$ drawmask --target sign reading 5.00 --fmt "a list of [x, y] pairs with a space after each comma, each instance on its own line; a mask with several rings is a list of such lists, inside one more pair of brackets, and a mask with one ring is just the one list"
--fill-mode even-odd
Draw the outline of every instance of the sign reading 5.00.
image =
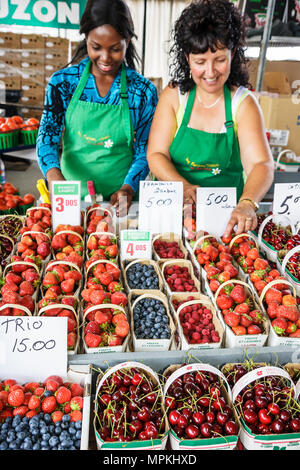
[[172, 232], [181, 235], [182, 231], [182, 218], [183, 196], [183, 184], [179, 182], [147, 181], [140, 181], [139, 200], [139, 230], [149, 231], [153, 234], [158, 233]]
[[206, 231], [211, 234], [217, 236], [222, 236], [224, 232], [232, 211], [236, 204], [236, 188], [225, 187], [223, 188], [202, 188], [197, 188], [196, 224], [197, 231]]
[[274, 186], [274, 197], [273, 210], [274, 214], [278, 214], [280, 216], [285, 216], [289, 218], [294, 225], [298, 224], [300, 220], [300, 183], [276, 183]]
[[80, 225], [81, 205], [80, 189], [81, 189], [80, 181], [54, 181], [52, 184], [52, 226], [54, 232], [58, 224]]

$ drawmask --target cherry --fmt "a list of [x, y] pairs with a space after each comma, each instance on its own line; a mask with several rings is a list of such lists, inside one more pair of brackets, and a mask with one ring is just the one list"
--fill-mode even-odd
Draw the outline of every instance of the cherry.
[[244, 418], [246, 422], [250, 424], [254, 424], [257, 420], [257, 415], [254, 410], [250, 409], [245, 409], [243, 415], [244, 413]]
[[[139, 373], [135, 373], [131, 380], [131, 383], [135, 386], [137, 386], [142, 382], [143, 378], [141, 374]], [[149, 388], [148, 392], [150, 390], [150, 386]]]
[[217, 399], [212, 402], [212, 406], [215, 410], [220, 411], [220, 410], [223, 411], [226, 405], [226, 402], [224, 398], [222, 397], [218, 397]]
[[152, 423], [153, 424], [149, 425], [145, 431], [146, 434], [148, 439], [153, 439], [157, 438], [158, 434], [158, 432], [156, 426]]
[[201, 397], [200, 399], [199, 397], [198, 404], [201, 406], [205, 408], [208, 408], [210, 404], [210, 399], [207, 397]]
[[250, 399], [246, 401], [243, 406], [245, 410], [246, 409], [252, 410], [254, 411], [256, 410], [256, 406], [254, 400]]
[[188, 420], [185, 416], [181, 415], [178, 418], [177, 423], [176, 423], [178, 427], [185, 429], [186, 428], [188, 424]]
[[135, 435], [140, 433], [143, 427], [142, 422], [139, 420], [136, 419], [129, 423], [128, 429], [129, 427], [130, 432], [134, 434]]
[[141, 440], [147, 440], [148, 438], [146, 431], [141, 431], [138, 436], [138, 439]]
[[100, 396], [100, 401], [105, 404], [109, 404], [111, 401], [112, 400], [111, 395], [107, 394], [105, 394], [105, 393]]
[[207, 422], [212, 424], [214, 422], [215, 418], [215, 413], [211, 411], [208, 411], [206, 414], [206, 418]]
[[199, 425], [203, 423], [205, 420], [206, 419], [204, 413], [200, 411], [193, 413], [192, 418], [193, 422]]
[[219, 423], [215, 422], [216, 423], [213, 423], [212, 429], [212, 433], [215, 435], [223, 435], [223, 429], [221, 425]]
[[228, 435], [237, 435], [238, 433], [238, 427], [236, 423], [232, 420], [230, 420], [226, 422], [224, 426], [225, 432]]
[[284, 424], [280, 419], [276, 419], [278, 420], [273, 421], [270, 427], [271, 432], [278, 434], [282, 433], [284, 428]]
[[272, 418], [269, 413], [268, 415], [268, 410], [264, 408], [261, 408], [258, 413], [259, 421], [263, 424], [267, 425], [271, 423], [272, 422]]
[[138, 418], [142, 421], [148, 421], [150, 417], [150, 409], [145, 406], [143, 406], [138, 412], [137, 414]]
[[216, 418], [219, 424], [223, 426], [229, 419], [229, 418], [228, 414], [224, 413], [218, 412]]
[[155, 403], [155, 402], [157, 398], [157, 394], [154, 392], [153, 392], [145, 396], [146, 403], [147, 402], [152, 404]]
[[201, 424], [200, 430], [203, 437], [210, 438], [212, 434], [212, 424], [207, 422]]
[[279, 414], [280, 410], [279, 405], [273, 402], [271, 403], [269, 403], [268, 408], [269, 413], [274, 414], [272, 415], [276, 415]]
[[260, 397], [259, 395], [254, 398], [254, 402], [256, 406], [257, 407], [261, 409], [264, 408], [266, 408], [268, 404], [267, 398], [261, 395]]
[[300, 432], [300, 420], [299, 418], [295, 418], [290, 421], [290, 427], [293, 433], [294, 432]]
[[284, 422], [289, 422], [291, 418], [291, 412], [289, 410], [285, 409], [283, 410], [281, 410], [279, 415], [279, 419]]
[[175, 401], [174, 397], [166, 397], [165, 400], [165, 404], [167, 409], [174, 409], [176, 406], [176, 399]]
[[185, 430], [186, 434], [190, 439], [194, 439], [200, 434], [200, 430], [199, 429], [196, 425], [192, 424], [189, 424]]
[[270, 433], [269, 426], [267, 424], [259, 423], [257, 427], [258, 433], [261, 434], [268, 434]]
[[180, 416], [180, 414], [177, 410], [173, 410], [169, 413], [168, 417], [169, 421], [172, 426], [175, 426], [177, 424], [179, 416]]
[[191, 417], [193, 412], [192, 413], [192, 409], [188, 408], [185, 408], [181, 410], [182, 415], [188, 420], [190, 420]]

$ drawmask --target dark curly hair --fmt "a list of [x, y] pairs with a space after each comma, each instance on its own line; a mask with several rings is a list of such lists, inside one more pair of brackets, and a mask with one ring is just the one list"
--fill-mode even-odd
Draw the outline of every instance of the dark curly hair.
[[245, 24], [243, 19], [239, 11], [230, 0], [196, 0], [184, 9], [175, 24], [172, 33], [172, 38], [173, 44], [170, 50], [170, 73], [171, 79], [169, 86], [173, 87], [178, 85], [182, 92], [186, 92], [193, 88], [194, 82], [190, 75], [190, 69], [186, 57], [191, 53], [196, 54], [205, 53], [209, 49], [214, 53], [218, 48], [225, 47], [234, 52], [231, 65], [231, 71], [226, 83], [230, 89], [234, 86], [242, 86], [251, 87], [249, 80], [249, 74], [247, 67], [248, 60], [245, 56], [244, 49], [246, 35]]
[[[80, 34], [88, 35], [91, 30], [98, 27], [106, 24], [110, 25], [119, 33], [122, 38], [130, 40], [126, 52], [125, 61], [128, 66], [136, 71], [136, 66], [140, 61], [138, 54], [132, 40], [133, 38], [137, 39], [131, 14], [127, 4], [124, 0], [88, 0], [83, 14], [80, 21]], [[76, 62], [87, 55], [86, 39], [83, 39], [72, 57], [71, 64]]]

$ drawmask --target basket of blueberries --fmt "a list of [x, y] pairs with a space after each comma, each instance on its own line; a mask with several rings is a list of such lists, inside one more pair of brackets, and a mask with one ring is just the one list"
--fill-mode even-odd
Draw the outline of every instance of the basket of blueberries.
[[170, 314], [166, 296], [160, 292], [154, 291], [150, 291], [141, 295], [137, 294], [135, 290], [129, 294], [129, 300], [131, 320], [132, 342], [132, 347], [134, 351], [160, 351], [172, 349], [171, 348], [175, 332], [175, 326], [172, 318]]
[[125, 285], [127, 292], [134, 290], [144, 291], [147, 290], [162, 290], [163, 284], [157, 264], [155, 261], [146, 259], [136, 259], [138, 260], [128, 261], [125, 260], [124, 265], [124, 275]]

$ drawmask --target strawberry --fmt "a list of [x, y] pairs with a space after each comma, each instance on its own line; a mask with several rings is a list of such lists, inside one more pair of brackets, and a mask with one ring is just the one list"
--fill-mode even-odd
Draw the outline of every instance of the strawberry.
[[253, 321], [250, 315], [245, 314], [241, 314], [240, 319], [240, 323], [241, 325], [247, 327], [245, 328], [251, 327], [249, 326], [253, 324]]
[[43, 278], [42, 285], [43, 287], [48, 288], [54, 285], [58, 285], [58, 279], [56, 275], [53, 271], [49, 271], [47, 272], [46, 272]]
[[278, 316], [293, 322], [297, 322], [297, 319], [298, 321], [300, 315], [297, 306], [294, 305], [290, 306], [283, 305], [279, 305], [277, 310], [277, 314]]
[[123, 288], [120, 282], [116, 281], [112, 281], [112, 282], [108, 284], [107, 289], [111, 292], [115, 292], [123, 290]]
[[293, 322], [289, 321], [287, 323], [286, 333], [289, 335], [293, 333], [297, 330], [297, 324]]
[[300, 328], [297, 329], [297, 330], [289, 335], [289, 337], [296, 338], [300, 338]]
[[28, 403], [28, 406], [29, 410], [36, 410], [40, 411], [41, 402], [40, 397], [38, 397], [34, 395], [32, 395]]
[[117, 322], [115, 329], [115, 334], [120, 337], [123, 338], [127, 336], [129, 332], [129, 325], [127, 321], [127, 320], [125, 321], [121, 321]]
[[285, 335], [286, 330], [288, 325], [287, 326], [287, 321], [283, 318], [275, 318], [272, 322], [272, 326], [274, 330], [277, 335], [281, 336]]
[[251, 310], [249, 313], [250, 317], [251, 317], [254, 324], [261, 324], [263, 321], [263, 316], [259, 310]]
[[77, 339], [77, 333], [76, 335], [75, 331], [69, 331], [67, 335], [67, 346], [68, 350], [74, 350], [76, 345]]
[[67, 279], [63, 281], [62, 281], [60, 285], [61, 287], [62, 292], [66, 294], [70, 294], [74, 292], [75, 282], [75, 280], [73, 279]]
[[251, 249], [250, 249], [247, 254], [247, 258], [248, 256], [251, 260], [255, 260], [259, 257], [259, 253], [257, 248], [255, 247]]
[[79, 410], [74, 410], [69, 413], [71, 420], [71, 422], [82, 421], [82, 412]]
[[247, 297], [246, 292], [243, 286], [241, 285], [235, 285], [229, 295], [235, 302], [240, 304], [241, 303], [245, 302], [245, 301]]
[[91, 235], [88, 240], [87, 245], [87, 249], [91, 251], [94, 250], [96, 250], [98, 246], [98, 242], [96, 237], [95, 235]]
[[76, 410], [82, 410], [83, 406], [83, 398], [80, 396], [74, 396], [76, 397], [72, 397], [70, 401], [71, 410], [73, 411]]
[[42, 402], [42, 411], [45, 413], [51, 414], [56, 409], [57, 405], [57, 401], [54, 395], [51, 396], [45, 397]]
[[258, 325], [254, 324], [250, 325], [247, 329], [247, 333], [250, 335], [255, 335], [260, 334], [262, 333], [261, 329]]
[[41, 242], [37, 247], [37, 254], [41, 256], [44, 259], [48, 257], [50, 253], [50, 246], [48, 242]]
[[254, 269], [257, 270], [265, 270], [269, 267], [269, 263], [268, 260], [261, 258], [257, 258], [254, 262]]
[[224, 317], [224, 319], [225, 323], [231, 327], [236, 327], [239, 325], [240, 321], [240, 315], [236, 313], [232, 312], [228, 312]]
[[105, 293], [103, 290], [99, 290], [93, 289], [90, 294], [89, 297], [89, 301], [93, 304], [97, 305], [101, 305], [103, 302], [105, 298]]
[[116, 305], [120, 305], [124, 307], [127, 305], [128, 300], [126, 294], [122, 292], [113, 292], [111, 295], [111, 303]]
[[17, 389], [10, 392], [7, 399], [9, 405], [14, 406], [12, 407], [17, 407], [23, 404], [24, 398], [24, 393], [22, 389]]
[[118, 254], [118, 248], [116, 244], [113, 244], [106, 247], [105, 253], [108, 257], [109, 258], [116, 258], [116, 257]]
[[18, 415], [22, 417], [24, 417], [28, 411], [28, 407], [24, 405], [20, 405], [22, 406], [18, 406], [14, 408], [13, 412], [13, 416], [17, 416]]
[[16, 285], [19, 285], [22, 280], [21, 276], [11, 271], [7, 273], [5, 277], [5, 283], [8, 284], [12, 283]]
[[84, 331], [85, 336], [87, 333], [100, 334], [100, 326], [98, 322], [94, 321], [91, 321], [85, 326]]
[[93, 333], [88, 333], [84, 336], [84, 340], [88, 348], [98, 348], [101, 342], [101, 336]]
[[19, 289], [19, 294], [22, 296], [29, 295], [33, 295], [34, 293], [34, 288], [32, 284], [28, 281], [24, 281], [20, 284]]
[[98, 278], [99, 278], [100, 282], [105, 286], [108, 286], [113, 280], [113, 275], [109, 272], [104, 272], [106, 273], [101, 273]]
[[239, 336], [242, 335], [246, 335], [247, 333], [247, 329], [243, 326], [235, 326], [237, 327], [232, 327], [232, 329], [235, 335]]
[[265, 299], [266, 303], [268, 304], [272, 302], [282, 303], [282, 293], [277, 289], [272, 287], [266, 292]]
[[83, 387], [79, 384], [75, 383], [71, 383], [70, 386], [71, 393], [72, 397], [77, 396], [83, 396], [84, 391]]
[[47, 391], [48, 390], [52, 392], [54, 392], [58, 389], [59, 385], [60, 385], [58, 381], [54, 379], [48, 379], [45, 382], [45, 386]]
[[110, 324], [112, 318], [112, 314], [108, 311], [101, 310], [97, 310], [95, 313], [95, 320], [100, 326], [101, 324], [101, 328], [104, 328]]
[[48, 376], [45, 380], [45, 384], [47, 381], [48, 380], [54, 380], [60, 384], [58, 385], [63, 385], [63, 380], [61, 376], [55, 375], [50, 375], [52, 376]]
[[59, 410], [55, 410], [57, 411], [54, 411], [51, 415], [53, 423], [59, 422], [61, 421], [63, 416], [64, 416], [63, 412]]
[[68, 388], [64, 386], [60, 386], [55, 393], [55, 395], [57, 403], [62, 404], [66, 403], [66, 402], [70, 401], [71, 397], [71, 392]]
[[218, 306], [221, 310], [226, 309], [230, 309], [233, 305], [233, 300], [229, 295], [225, 294], [222, 294], [218, 296], [216, 302]]

